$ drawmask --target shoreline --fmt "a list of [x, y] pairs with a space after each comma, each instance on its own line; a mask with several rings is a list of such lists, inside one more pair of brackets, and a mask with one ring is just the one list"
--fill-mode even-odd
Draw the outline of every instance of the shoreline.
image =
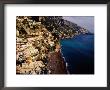
[[[55, 59], [61, 58], [59, 59], [59, 62], [61, 60], [61, 62], [59, 63], [61, 67], [61, 69], [60, 70], [62, 69], [62, 71], [59, 71], [59, 67], [57, 67], [57, 65], [54, 68], [49, 68], [54, 70], [54, 68], [56, 68], [56, 70], [51, 73], [51, 74], [69, 74], [69, 72], [67, 68], [68, 67], [68, 63], [66, 62], [66, 60], [63, 54], [63, 52], [62, 52], [62, 46], [59, 40], [59, 46], [60, 46], [60, 48], [58, 48], [58, 52], [51, 52], [52, 53], [51, 58], [54, 57], [54, 55], [58, 55], [58, 57], [56, 58]], [[72, 38], [75, 38], [76, 36], [79, 36], [79, 35], [75, 35], [75, 36], [69, 38], [60, 39], [60, 40], [64, 40], [64, 39], [68, 40], [67, 39], [72, 39]], [[94, 35], [94, 34], [89, 34], [89, 33], [88, 34], [80, 34], [80, 35]], [[54, 59], [51, 59], [52, 61], [54, 61]], [[50, 66], [54, 64], [50, 64]], [[62, 69], [62, 67], [64, 68]], [[67, 71], [65, 72], [65, 71]], [[50, 62], [51, 63], [51, 62]], [[55, 64], [55, 63], [54, 63]], [[57, 63], [56, 63], [57, 64]], [[59, 72], [58, 71], [59, 71]]]
[[[47, 16], [41, 16], [43, 17], [37, 16], [29, 16], [31, 17], [25, 16], [17, 16], [16, 19], [17, 24], [16, 25], [16, 57], [17, 55], [16, 62], [16, 72], [18, 68], [18, 72], [16, 73], [23, 74], [59, 74], [63, 74], [67, 73], [67, 64], [62, 52], [61, 51], [62, 47], [60, 41], [66, 39], [71, 39], [81, 34], [82, 32], [83, 34], [87, 33], [87, 30], [76, 25], [75, 27], [73, 22], [70, 24], [67, 20], [66, 22], [62, 20], [62, 16], [53, 17]], [[23, 68], [27, 68], [27, 70], [23, 70]], [[77, 29], [78, 27], [79, 29], [79, 30]], [[68, 33], [67, 31], [68, 29]]]

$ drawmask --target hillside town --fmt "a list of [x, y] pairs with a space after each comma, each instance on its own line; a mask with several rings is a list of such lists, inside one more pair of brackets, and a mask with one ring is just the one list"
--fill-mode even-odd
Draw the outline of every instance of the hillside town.
[[30, 75], [37, 74], [67, 74], [68, 72], [67, 68], [66, 67], [66, 63], [64, 60], [64, 59], [61, 54], [61, 50], [60, 39], [72, 38], [76, 35], [89, 33], [87, 32], [89, 31], [83, 28], [82, 28], [76, 24], [73, 23], [63, 19], [62, 16], [17, 16], [16, 19], [16, 74], [32, 74]]

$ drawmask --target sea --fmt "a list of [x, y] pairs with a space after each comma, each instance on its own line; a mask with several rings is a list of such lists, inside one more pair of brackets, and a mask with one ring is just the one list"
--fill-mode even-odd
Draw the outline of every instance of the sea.
[[67, 63], [67, 67], [69, 74], [94, 74], [94, 34], [80, 34], [82, 35], [78, 35], [72, 38], [66, 39], [64, 39], [60, 40], [61, 47], [61, 51], [65, 61]]

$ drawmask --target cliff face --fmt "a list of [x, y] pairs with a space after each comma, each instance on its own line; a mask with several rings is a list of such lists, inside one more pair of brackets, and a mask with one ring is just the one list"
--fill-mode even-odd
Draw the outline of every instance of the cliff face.
[[60, 51], [56, 52], [53, 52], [49, 54], [49, 63], [48, 61], [47, 67], [50, 71], [50, 74], [67, 74], [67, 70], [66, 65], [63, 58], [62, 57], [61, 53], [60, 52]]
[[74, 36], [79, 34], [84, 33], [84, 34], [88, 32], [87, 30], [80, 27], [75, 24], [65, 20], [60, 16], [33, 16], [29, 17], [25, 16], [20, 16], [16, 17], [16, 73], [19, 74], [66, 74], [67, 72], [66, 66], [64, 61], [62, 57], [61, 57], [59, 40], [65, 38], [70, 38]]

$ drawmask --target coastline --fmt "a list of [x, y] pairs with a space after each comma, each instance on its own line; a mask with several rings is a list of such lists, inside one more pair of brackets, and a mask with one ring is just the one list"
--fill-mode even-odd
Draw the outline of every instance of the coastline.
[[75, 24], [68, 21], [63, 20], [61, 16], [53, 16], [55, 17], [47, 16], [43, 17], [37, 16], [33, 16], [29, 17], [25, 16], [17, 16], [16, 19], [17, 22], [16, 27], [16, 57], [16, 74], [67, 74], [67, 64], [64, 56], [61, 50], [62, 45], [61, 47], [60, 41], [66, 39], [71, 39], [81, 34], [85, 34], [89, 32], [85, 29], [80, 27]]

